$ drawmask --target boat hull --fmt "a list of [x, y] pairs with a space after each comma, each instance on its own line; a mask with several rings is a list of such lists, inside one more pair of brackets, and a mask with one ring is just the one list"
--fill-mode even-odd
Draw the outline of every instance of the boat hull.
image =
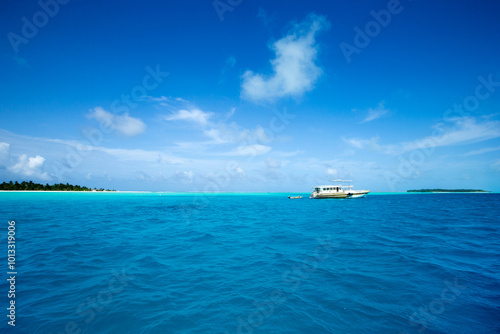
[[370, 192], [366, 191], [368, 192], [364, 192], [354, 193], [347, 198], [362, 198], [366, 197], [366, 195]]
[[318, 193], [314, 192], [311, 194], [311, 198], [316, 199], [329, 199], [327, 198], [336, 199], [344, 199], [357, 198], [361, 198], [366, 197], [366, 195], [370, 192], [368, 191], [351, 191], [353, 192], [345, 193]]

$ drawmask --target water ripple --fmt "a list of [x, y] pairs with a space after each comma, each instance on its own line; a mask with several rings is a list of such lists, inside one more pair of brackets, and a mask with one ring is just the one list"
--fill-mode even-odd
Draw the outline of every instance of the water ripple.
[[[19, 307], [17, 332], [22, 333], [60, 333], [72, 328], [83, 333], [449, 333], [499, 333], [498, 316], [500, 309], [500, 221], [500, 194], [379, 195], [357, 200], [290, 200], [284, 195], [224, 195], [92, 194], [0, 194], [0, 213], [7, 219], [17, 217], [16, 229], [19, 273], [16, 298]], [[4, 321], [0, 330], [7, 329]]]

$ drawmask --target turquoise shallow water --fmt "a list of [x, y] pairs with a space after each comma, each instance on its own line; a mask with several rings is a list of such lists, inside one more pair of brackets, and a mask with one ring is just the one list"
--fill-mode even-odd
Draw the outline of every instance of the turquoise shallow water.
[[[3, 312], [0, 331], [23, 333], [400, 333], [500, 333], [500, 194], [381, 194], [353, 200], [289, 200], [286, 194], [226, 194], [212, 195], [140, 193], [0, 193], [0, 227], [2, 235], [2, 273], [0, 301]], [[7, 325], [7, 226], [10, 219], [16, 220], [16, 328]]]

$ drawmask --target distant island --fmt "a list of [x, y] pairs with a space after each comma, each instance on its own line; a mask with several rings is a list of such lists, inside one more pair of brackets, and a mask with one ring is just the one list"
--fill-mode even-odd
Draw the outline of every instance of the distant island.
[[28, 182], [24, 181], [20, 183], [16, 181], [16, 182], [11, 181], [9, 182], [3, 182], [0, 186], [0, 190], [9, 191], [112, 191], [108, 189], [106, 190], [102, 188], [98, 189], [96, 188], [92, 189], [84, 186], [75, 185], [71, 185], [68, 183], [64, 184], [62, 183], [50, 185], [48, 183], [45, 185], [37, 183], [30, 181]]
[[407, 192], [430, 193], [429, 192], [435, 193], [436, 192], [476, 192], [487, 193], [490, 191], [487, 191], [479, 189], [420, 189], [418, 190], [407, 190]]

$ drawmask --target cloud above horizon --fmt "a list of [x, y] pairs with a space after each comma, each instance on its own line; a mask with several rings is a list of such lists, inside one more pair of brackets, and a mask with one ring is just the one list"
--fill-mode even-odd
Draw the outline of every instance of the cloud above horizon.
[[2, 162], [8, 157], [10, 149], [10, 144], [5, 142], [0, 142], [0, 162]]
[[500, 146], [496, 147], [490, 147], [484, 148], [477, 150], [470, 151], [462, 155], [463, 156], [470, 156], [483, 154], [500, 150]]
[[[196, 125], [195, 130], [208, 139], [201, 141], [178, 141], [172, 149], [179, 150], [188, 150], [192, 152], [195, 150], [208, 154], [207, 148], [222, 145], [236, 145], [232, 151], [223, 153], [225, 155], [250, 155], [244, 147], [251, 147], [253, 151], [260, 155], [264, 147], [272, 142], [278, 140], [278, 137], [270, 136], [261, 125], [257, 125], [253, 128], [249, 128], [243, 127], [230, 119], [236, 113], [236, 108], [231, 108], [229, 112], [221, 113], [203, 111], [202, 109], [184, 100], [179, 103], [171, 103], [167, 105], [159, 105], [161, 106], [173, 110], [167, 114], [162, 115], [161, 119], [168, 121], [181, 121], [190, 123]], [[218, 152], [214, 155], [220, 155], [222, 152]], [[258, 144], [255, 147], [251, 144]], [[153, 97], [149, 100], [153, 101]]]
[[473, 117], [452, 118], [452, 124], [445, 127], [444, 123], [439, 123], [433, 127], [440, 133], [408, 142], [404, 142], [399, 144], [386, 146], [385, 153], [396, 155], [418, 149], [426, 149], [439, 147], [475, 143], [484, 141], [500, 137], [500, 121], [495, 121], [477, 122], [477, 119]]
[[39, 155], [33, 157], [29, 157], [25, 154], [22, 154], [19, 158], [16, 164], [8, 168], [12, 172], [19, 175], [27, 177], [33, 177], [42, 180], [49, 180], [50, 178], [47, 172], [43, 172], [43, 167], [46, 159]]
[[168, 115], [164, 116], [164, 119], [168, 121], [174, 121], [179, 120], [193, 122], [199, 124], [203, 126], [207, 124], [213, 113], [203, 111], [199, 109], [196, 108], [189, 110], [182, 109]]
[[[424, 149], [432, 149], [438, 147], [469, 144], [480, 142], [500, 137], [500, 121], [488, 121], [478, 122], [475, 117], [458, 117], [450, 120], [451, 123], [438, 123], [433, 126], [435, 134], [410, 141], [393, 144], [389, 144], [383, 145], [378, 143], [380, 138], [375, 136], [370, 139], [350, 138], [342, 138], [344, 142], [357, 149], [362, 149], [369, 148], [390, 155], [399, 155], [413, 150]], [[484, 149], [477, 152], [470, 152], [465, 155], [472, 155], [492, 151], [497, 149]]]
[[299, 97], [305, 93], [313, 89], [315, 83], [323, 71], [315, 62], [317, 57], [318, 47], [315, 39], [316, 33], [322, 30], [328, 29], [329, 23], [324, 16], [319, 16], [311, 14], [303, 21], [295, 24], [289, 33], [285, 36], [272, 44], [270, 47], [275, 54], [275, 58], [270, 61], [272, 68], [272, 74], [268, 75], [256, 73], [248, 69], [242, 76], [241, 95], [244, 98], [254, 102], [269, 101], [288, 96], [294, 97]]
[[248, 156], [248, 157], [266, 154], [268, 152], [272, 149], [270, 146], [258, 144], [254, 144], [256, 145], [241, 145], [229, 152], [222, 155], [231, 156]]
[[100, 107], [96, 107], [87, 114], [87, 117], [96, 120], [126, 136], [135, 136], [143, 133], [146, 129], [146, 125], [143, 121], [138, 118], [131, 117], [127, 112], [122, 115], [117, 115], [109, 112]]
[[360, 122], [362, 123], [369, 122], [380, 118], [386, 114], [387, 114], [389, 110], [384, 107], [384, 103], [383, 101], [378, 104], [376, 108], [369, 108], [368, 110], [368, 114], [365, 118], [365, 119]]

